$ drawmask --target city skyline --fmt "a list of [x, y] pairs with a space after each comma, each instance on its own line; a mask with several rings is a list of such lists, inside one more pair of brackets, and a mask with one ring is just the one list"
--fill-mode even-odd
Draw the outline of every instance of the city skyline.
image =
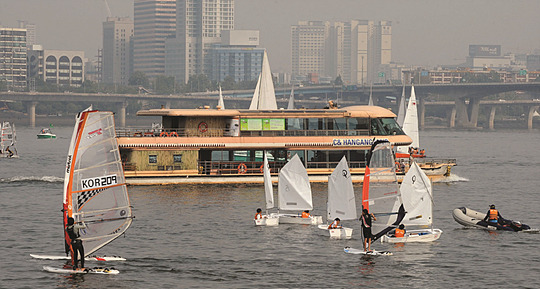
[[[526, 28], [539, 26], [540, 20], [535, 14], [540, 8], [540, 1], [526, 0], [513, 3], [501, 0], [478, 0], [472, 1], [458, 0], [450, 2], [418, 0], [405, 1], [389, 0], [379, 2], [351, 0], [340, 0], [338, 5], [329, 5], [329, 0], [296, 0], [292, 1], [278, 0], [269, 1], [259, 0], [235, 0], [235, 29], [247, 29], [260, 30], [260, 47], [267, 48], [273, 72], [291, 72], [290, 56], [291, 26], [302, 20], [327, 21], [345, 21], [349, 19], [359, 19], [379, 21], [392, 21], [393, 32], [392, 47], [392, 61], [412, 65], [434, 66], [438, 64], [454, 64], [465, 63], [469, 44], [488, 44], [501, 45], [504, 53], [532, 53], [540, 48], [540, 38], [531, 36]], [[17, 27], [19, 19], [36, 25], [36, 41], [47, 49], [84, 50], [87, 57], [92, 60], [97, 54], [97, 50], [102, 47], [102, 24], [108, 15], [104, 0], [79, 1], [59, 0], [48, 0], [46, 4], [37, 0], [5, 0], [0, 3], [0, 24], [4, 27]], [[133, 17], [133, 0], [108, 0], [112, 17]], [[58, 19], [58, 11], [70, 11]]]

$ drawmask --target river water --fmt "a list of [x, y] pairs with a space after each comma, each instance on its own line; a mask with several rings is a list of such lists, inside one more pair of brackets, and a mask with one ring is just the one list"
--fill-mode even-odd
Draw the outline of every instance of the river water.
[[[61, 266], [62, 262], [31, 259], [30, 253], [59, 255], [63, 252], [61, 210], [64, 164], [73, 127], [56, 127], [57, 140], [36, 140], [37, 129], [17, 127], [19, 159], [0, 159], [0, 220], [1, 232], [0, 288], [252, 288], [257, 287], [280, 288], [402, 288], [538, 288], [540, 279], [540, 234], [501, 232], [492, 233], [476, 229], [466, 229], [453, 220], [451, 212], [455, 207], [464, 206], [484, 212], [494, 202], [504, 217], [525, 222], [534, 228], [539, 228], [540, 188], [540, 131], [517, 131], [479, 132], [436, 130], [421, 132], [422, 145], [430, 156], [457, 158], [458, 166], [452, 169], [452, 180], [434, 184], [435, 207], [434, 212], [435, 227], [444, 231], [440, 239], [434, 243], [396, 245], [373, 243], [373, 249], [393, 251], [393, 256], [363, 257], [343, 253], [344, 246], [361, 248], [358, 222], [344, 222], [356, 229], [352, 240], [331, 240], [314, 226], [282, 225], [275, 227], [254, 227], [252, 220], [256, 207], [264, 207], [263, 186], [129, 186], [129, 192], [136, 218], [127, 234], [102, 249], [99, 254], [124, 256], [129, 260], [112, 264], [122, 273], [116, 276], [94, 275], [69, 276], [41, 271], [44, 265]], [[325, 215], [327, 186], [316, 183], [313, 187], [314, 214]], [[355, 186], [357, 196], [361, 196], [361, 186]]]

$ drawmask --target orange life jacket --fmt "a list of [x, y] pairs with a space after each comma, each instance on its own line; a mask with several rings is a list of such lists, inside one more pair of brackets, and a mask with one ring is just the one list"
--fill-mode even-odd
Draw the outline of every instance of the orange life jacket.
[[330, 224], [328, 228], [329, 229], [336, 229], [340, 227], [337, 222], [338, 221], [332, 221], [334, 222]]
[[256, 213], [255, 218], [255, 220], [260, 219], [262, 219], [262, 213]]
[[309, 218], [310, 216], [310, 214], [305, 212], [302, 212], [302, 216], [301, 214], [302, 218]]
[[405, 233], [405, 230], [404, 230], [397, 228], [395, 230], [395, 237], [404, 237]]
[[489, 212], [489, 220], [497, 220], [498, 218], [498, 211], [495, 209], [490, 209]]

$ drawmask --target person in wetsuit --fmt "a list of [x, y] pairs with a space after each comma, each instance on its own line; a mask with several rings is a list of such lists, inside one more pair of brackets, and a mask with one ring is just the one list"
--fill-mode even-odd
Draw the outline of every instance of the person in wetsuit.
[[66, 231], [71, 241], [71, 249], [73, 269], [75, 270], [78, 268], [79, 258], [79, 253], [80, 255], [81, 267], [79, 268], [84, 268], [84, 258], [85, 260], [84, 248], [82, 242], [79, 238], [80, 238], [79, 230], [87, 227], [79, 224], [75, 224], [73, 217], [68, 217]]
[[374, 215], [369, 213], [367, 209], [363, 209], [361, 218], [360, 219], [363, 232], [364, 239], [363, 243], [364, 247], [364, 251], [371, 251], [372, 233], [371, 226], [372, 228], [372, 221], [376, 221], [376, 219]]

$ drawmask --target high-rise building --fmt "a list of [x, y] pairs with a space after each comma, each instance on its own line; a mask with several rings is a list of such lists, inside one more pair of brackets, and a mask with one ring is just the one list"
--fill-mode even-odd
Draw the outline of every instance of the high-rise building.
[[259, 31], [255, 30], [228, 30], [222, 32], [222, 39], [221, 44], [216, 44], [211, 51], [212, 67], [211, 72], [208, 76], [212, 80], [220, 82], [230, 75], [236, 82], [245, 81], [251, 81], [257, 79], [262, 70], [262, 62], [265, 49], [256, 47], [259, 45]]
[[154, 77], [165, 74], [165, 42], [167, 38], [174, 37], [176, 29], [176, 0], [134, 0], [134, 26], [133, 49], [133, 71], [139, 71], [144, 73], [149, 77]]
[[84, 80], [84, 59], [85, 61], [84, 51], [49, 50], [45, 50], [41, 45], [34, 45], [28, 49], [28, 78], [32, 79], [33, 78], [40, 79], [50, 84], [54, 84], [62, 86], [67, 86], [80, 87]]
[[22, 28], [4, 28], [0, 27], [0, 82], [5, 82], [9, 90], [17, 91], [26, 89], [27, 69], [27, 58], [26, 35], [26, 29]]
[[306, 76], [311, 74], [326, 75], [326, 60], [328, 38], [329, 22], [317, 21], [299, 21], [298, 25], [293, 25], [291, 28], [292, 60], [292, 74], [295, 76]]
[[221, 35], [222, 31], [234, 29], [234, 0], [179, 0], [175, 3], [177, 12], [176, 17], [176, 34], [174, 39], [168, 39], [166, 45], [166, 74], [175, 77], [177, 82], [188, 82], [190, 75], [204, 74], [211, 75], [212, 60], [210, 56], [210, 52], [213, 46], [221, 42]]
[[124, 17], [108, 17], [106, 22], [103, 23], [103, 27], [102, 76], [102, 81], [106, 83], [111, 83], [127, 85], [133, 68], [132, 63], [132, 50], [131, 41], [134, 31], [134, 23], [130, 18]]
[[362, 83], [385, 82], [386, 78], [381, 66], [391, 63], [391, 23], [387, 21], [352, 20], [348, 22], [337, 22], [333, 23], [317, 21], [302, 21], [297, 25], [293, 25], [291, 29], [292, 42], [292, 70], [293, 78], [301, 78], [308, 79], [307, 76], [311, 74], [317, 74], [321, 76], [334, 77], [341, 76], [343, 82], [353, 84]]
[[27, 47], [31, 47], [32, 45], [36, 44], [36, 25], [27, 21], [20, 20], [18, 21], [19, 25], [19, 28], [23, 28], [27, 30], [26, 38], [27, 42]]

